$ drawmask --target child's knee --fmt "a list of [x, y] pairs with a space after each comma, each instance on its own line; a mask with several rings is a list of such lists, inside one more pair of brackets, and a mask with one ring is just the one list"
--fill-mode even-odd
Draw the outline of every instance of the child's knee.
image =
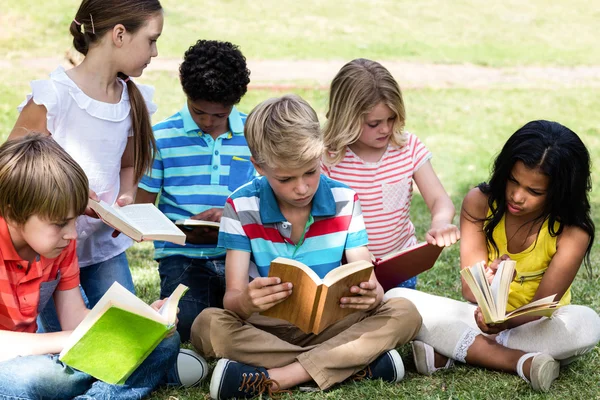
[[391, 298], [387, 300], [384, 306], [388, 309], [389, 314], [397, 327], [397, 331], [404, 332], [410, 336], [409, 340], [415, 337], [421, 326], [422, 322], [422, 318], [416, 307], [411, 301], [401, 297]]
[[219, 355], [219, 349], [226, 346], [225, 342], [229, 336], [227, 327], [234, 318], [231, 313], [226, 310], [218, 308], [206, 308], [196, 317], [192, 325], [190, 335], [191, 342], [198, 352], [207, 357], [214, 357]]

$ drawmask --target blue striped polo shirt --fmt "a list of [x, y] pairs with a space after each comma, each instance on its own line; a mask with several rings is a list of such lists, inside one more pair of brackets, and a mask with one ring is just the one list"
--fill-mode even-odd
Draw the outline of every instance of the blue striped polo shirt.
[[[233, 107], [228, 119], [230, 131], [221, 135], [215, 140], [208, 134], [202, 132], [192, 118], [186, 103], [179, 112], [155, 125], [153, 129], [157, 144], [157, 150], [151, 172], [142, 178], [138, 187], [151, 193], [160, 193], [158, 207], [170, 220], [185, 219], [211, 208], [223, 208], [227, 198], [235, 189], [254, 178], [255, 171], [250, 160], [250, 152], [242, 130], [247, 116]], [[159, 259], [173, 255], [181, 255], [192, 258], [223, 258], [227, 250], [208, 244], [202, 245], [188, 244], [181, 246], [169, 242], [155, 241], [155, 258]]]
[[[367, 245], [368, 241], [360, 204], [356, 192], [344, 184], [321, 175], [318, 188], [313, 198], [309, 220], [305, 229], [304, 240], [297, 244], [290, 242], [292, 227], [281, 212], [274, 193], [265, 177], [256, 178], [233, 193], [227, 200], [223, 213], [219, 235], [219, 246], [229, 249], [251, 252], [251, 261], [256, 267], [259, 276], [267, 276], [271, 261], [280, 256], [296, 260], [306, 264], [322, 278], [330, 271], [340, 265], [345, 250]], [[256, 272], [251, 269], [249, 274], [256, 277]]]

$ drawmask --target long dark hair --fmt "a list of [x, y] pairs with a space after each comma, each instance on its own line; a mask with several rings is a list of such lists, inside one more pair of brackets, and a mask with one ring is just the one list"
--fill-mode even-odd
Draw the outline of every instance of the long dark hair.
[[[590, 214], [589, 194], [591, 190], [590, 157], [587, 149], [577, 134], [568, 128], [556, 122], [540, 120], [527, 123], [510, 137], [495, 160], [489, 182], [478, 185], [479, 189], [488, 196], [488, 204], [490, 211], [490, 216], [484, 219], [484, 232], [487, 239], [488, 251], [493, 250], [497, 255], [499, 251], [492, 234], [506, 211], [506, 186], [515, 162], [520, 161], [530, 169], [537, 168], [549, 178], [546, 200], [543, 211], [538, 221], [548, 220], [548, 228], [550, 235], [556, 237], [563, 231], [564, 226], [576, 226], [585, 231], [590, 237], [585, 256], [584, 262], [589, 275], [591, 275], [590, 252], [595, 238], [595, 227]], [[556, 222], [559, 222], [558, 228], [554, 227]]]
[[[134, 33], [146, 24], [148, 19], [160, 12], [163, 8], [158, 0], [83, 0], [70, 27], [70, 32], [73, 37], [73, 47], [82, 54], [86, 55], [91, 44], [99, 40], [117, 24], [122, 24], [129, 33]], [[131, 107], [131, 117], [134, 145], [134, 177], [137, 182], [151, 167], [156, 146], [147, 106], [141, 93], [134, 82], [121, 72], [118, 76], [126, 81]]]

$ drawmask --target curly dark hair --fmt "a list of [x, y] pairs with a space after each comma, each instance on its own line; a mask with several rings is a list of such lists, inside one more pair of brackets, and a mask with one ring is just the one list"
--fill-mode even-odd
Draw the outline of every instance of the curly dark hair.
[[247, 90], [247, 86], [250, 81], [250, 72], [247, 68], [245, 58], [237, 46], [229, 42], [210, 40], [198, 40], [196, 44], [192, 46], [185, 52], [184, 60], [179, 69], [182, 87], [188, 98], [192, 101], [202, 100], [217, 103], [228, 106], [237, 104]]

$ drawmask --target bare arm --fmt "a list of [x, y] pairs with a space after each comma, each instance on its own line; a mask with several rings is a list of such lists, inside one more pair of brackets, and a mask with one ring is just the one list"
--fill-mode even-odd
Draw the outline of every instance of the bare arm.
[[89, 311], [85, 305], [79, 287], [75, 287], [75, 288], [63, 291], [57, 290], [54, 295], [54, 299], [57, 313], [62, 329], [66, 331], [70, 331], [76, 328], [85, 317]]
[[414, 179], [425, 202], [431, 214], [431, 226], [426, 236], [429, 243], [435, 244], [441, 247], [448, 246], [456, 242], [461, 237], [457, 227], [451, 223], [455, 214], [455, 208], [452, 202], [432, 167], [429, 160], [414, 173]]
[[133, 137], [128, 137], [126, 147], [121, 158], [120, 185], [119, 195], [117, 201], [120, 206], [131, 204], [134, 202], [137, 189], [137, 183], [134, 178], [134, 148]]
[[23, 109], [18, 118], [8, 138], [8, 140], [16, 139], [24, 136], [31, 132], [37, 132], [51, 135], [47, 128], [47, 109], [42, 105], [38, 105], [31, 99]]
[[232, 311], [239, 315], [242, 319], [246, 319], [254, 313], [266, 310], [286, 299], [292, 292], [292, 287], [291, 283], [281, 283], [279, 278], [274, 277], [268, 278], [256, 278], [249, 284], [249, 273], [250, 253], [238, 250], [227, 250], [225, 270], [226, 278], [226, 292], [223, 300], [224, 308]]
[[[486, 216], [488, 208], [487, 197], [477, 187], [469, 191], [462, 204], [460, 219], [460, 232], [461, 236], [460, 249], [460, 261], [461, 269], [471, 266], [480, 261], [488, 262], [487, 240], [483, 231], [483, 220]], [[461, 276], [462, 290], [462, 294], [465, 299], [475, 304], [476, 300], [470, 289]]]
[[135, 198], [135, 203], [139, 204], [142, 203], [150, 203], [155, 204], [157, 199], [158, 195], [157, 193], [152, 193], [138, 187]]

